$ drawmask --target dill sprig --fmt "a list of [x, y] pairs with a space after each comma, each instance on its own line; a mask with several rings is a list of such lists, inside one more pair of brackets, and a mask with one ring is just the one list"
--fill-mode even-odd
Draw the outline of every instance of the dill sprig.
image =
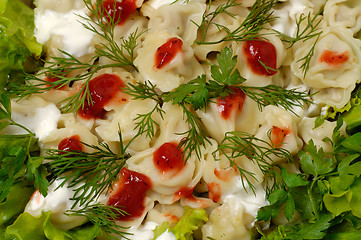
[[124, 91], [130, 95], [135, 99], [150, 99], [156, 102], [155, 108], [147, 114], [139, 114], [135, 120], [138, 121], [136, 128], [138, 128], [138, 133], [135, 137], [145, 133], [150, 137], [154, 137], [154, 128], [159, 125], [152, 119], [152, 113], [157, 112], [162, 116], [163, 112], [162, 107], [163, 103], [168, 102], [178, 105], [182, 108], [185, 120], [191, 128], [187, 131], [179, 134], [185, 135], [179, 146], [185, 153], [185, 161], [189, 158], [194, 151], [199, 159], [201, 156], [201, 147], [208, 141], [207, 134], [202, 125], [201, 120], [193, 110], [205, 109], [211, 101], [217, 98], [223, 98], [234, 92], [232, 88], [240, 88], [246, 95], [257, 103], [259, 108], [269, 105], [273, 105], [280, 106], [292, 112], [295, 106], [301, 107], [305, 104], [310, 103], [309, 96], [306, 92], [299, 92], [295, 89], [288, 90], [278, 86], [270, 85], [263, 87], [254, 87], [240, 85], [247, 80], [242, 77], [236, 68], [237, 60], [237, 56], [233, 56], [233, 51], [226, 46], [217, 57], [217, 65], [211, 65], [211, 75], [213, 79], [207, 79], [205, 75], [201, 75], [185, 84], [181, 84], [177, 88], [170, 92], [159, 93], [154, 85], [149, 82], [132, 84], [128, 84]]
[[148, 81], [144, 83], [139, 82], [135, 84], [130, 83], [123, 88], [124, 92], [133, 97], [133, 99], [137, 99], [142, 100], [149, 99], [154, 100], [155, 104], [152, 110], [146, 113], [138, 113], [136, 118], [134, 119], [135, 123], [135, 129], [139, 129], [137, 133], [133, 139], [145, 133], [148, 138], [152, 139], [156, 133], [156, 129], [160, 125], [153, 119], [152, 115], [156, 113], [163, 119], [163, 114], [166, 112], [162, 109], [163, 101], [162, 95], [157, 92], [155, 85]]
[[[92, 99], [89, 90], [89, 82], [98, 71], [105, 68], [115, 67], [119, 64], [112, 64], [100, 65], [96, 63], [97, 56], [92, 58], [89, 62], [83, 62], [79, 60], [74, 56], [62, 50], [59, 50], [65, 57], [52, 57], [51, 61], [47, 61], [45, 67], [39, 71], [36, 75], [26, 74], [25, 79], [26, 84], [16, 87], [11, 90], [10, 94], [19, 98], [20, 99], [31, 96], [33, 94], [40, 93], [44, 93], [52, 89], [60, 89], [67, 85], [71, 85], [79, 81], [84, 82], [78, 92], [71, 96], [62, 100], [59, 104], [61, 104], [60, 109], [64, 112], [72, 112], [84, 107], [87, 104], [92, 105]], [[80, 73], [74, 76], [68, 76], [75, 71]], [[52, 78], [56, 81], [49, 81], [43, 76]]]
[[178, 149], [182, 149], [183, 153], [183, 156], [185, 160], [189, 159], [194, 152], [199, 160], [202, 157], [201, 146], [205, 146], [206, 142], [211, 143], [207, 136], [205, 131], [201, 124], [201, 119], [193, 112], [189, 110], [185, 104], [179, 104], [182, 108], [184, 117], [185, 117], [185, 121], [189, 124], [189, 130], [185, 132], [178, 134], [186, 136], [179, 142]]
[[[252, 40], [256, 38], [261, 38], [265, 34], [260, 34], [261, 30], [265, 29], [266, 24], [271, 22], [273, 19], [271, 9], [275, 5], [276, 1], [272, 0], [260, 0], [256, 1], [250, 10], [250, 12], [240, 25], [235, 29], [231, 30], [226, 26], [220, 24], [215, 21], [218, 15], [225, 14], [231, 17], [235, 16], [228, 10], [240, 4], [235, 0], [229, 0], [224, 4], [219, 5], [213, 12], [205, 12], [202, 17], [202, 21], [200, 24], [196, 24], [202, 34], [202, 39], [195, 42], [198, 44], [215, 44], [227, 41], [247, 41]], [[207, 41], [208, 31], [212, 25], [216, 26], [218, 30], [226, 32], [226, 36], [216, 41]]]
[[[80, 17], [87, 21], [89, 23], [81, 23], [85, 28], [94, 33], [103, 39], [106, 43], [100, 43], [100, 47], [96, 47], [96, 55], [99, 57], [105, 57], [116, 62], [120, 66], [130, 66], [137, 71], [137, 69], [134, 63], [135, 53], [135, 49], [138, 45], [137, 40], [144, 32], [138, 32], [137, 28], [135, 32], [131, 33], [127, 39], [121, 37], [121, 45], [119, 45], [114, 37], [114, 32], [120, 20], [121, 19], [116, 19], [115, 14], [116, 13], [115, 9], [112, 11], [113, 15], [106, 11], [101, 11], [102, 0], [97, 0], [95, 4], [92, 4], [91, 0], [83, 0], [87, 8], [91, 13], [91, 17], [89, 16], [85, 17], [80, 15]], [[114, 3], [114, 8], [117, 6]]]
[[[277, 181], [271, 181], [276, 179], [276, 173], [273, 169], [273, 160], [275, 157], [285, 159], [291, 162], [292, 157], [286, 149], [273, 145], [270, 139], [271, 130], [267, 133], [268, 141], [266, 140], [260, 139], [245, 132], [232, 131], [226, 133], [224, 138], [214, 153], [219, 152], [223, 154], [229, 161], [232, 167], [235, 166], [238, 170], [242, 179], [242, 184], [245, 189], [247, 189], [246, 183], [255, 194], [255, 188], [252, 182], [257, 180], [253, 173], [246, 170], [239, 166], [236, 162], [237, 158], [244, 156], [254, 162], [259, 168], [263, 174], [268, 176], [267, 181], [272, 182], [272, 184], [277, 184]], [[267, 190], [274, 188], [267, 185]]]
[[307, 91], [302, 92], [297, 90], [297, 88], [291, 89], [285, 89], [279, 86], [275, 85], [268, 85], [263, 87], [243, 86], [239, 87], [248, 97], [255, 101], [260, 109], [268, 105], [273, 105], [282, 107], [286, 110], [295, 114], [293, 107], [303, 107], [304, 104], [311, 104], [312, 102], [310, 98], [311, 95], [306, 92]]
[[131, 235], [125, 231], [123, 231], [127, 228], [117, 225], [116, 221], [119, 216], [123, 216], [127, 214], [125, 211], [118, 207], [113, 206], [109, 206], [102, 204], [96, 203], [98, 204], [91, 204], [80, 209], [76, 210], [68, 210], [64, 213], [67, 215], [77, 216], [81, 216], [85, 217], [92, 223], [96, 226], [100, 228], [109, 238], [116, 239], [120, 237], [126, 239], [130, 239], [125, 235]]
[[[114, 31], [117, 24], [113, 17], [109, 17], [110, 21], [104, 22], [104, 14], [110, 14], [101, 12], [101, 1], [97, 0], [96, 5], [92, 5], [90, 0], [83, 0], [87, 7], [94, 16], [78, 16], [84, 19], [86, 23], [80, 22], [87, 29], [93, 32], [104, 40], [104, 43], [100, 43], [100, 46], [95, 46], [95, 55], [89, 61], [85, 62], [81, 61], [71, 54], [63, 50], [59, 50], [63, 55], [63, 57], [51, 57], [49, 61], [45, 61], [44, 67], [35, 75], [29, 74], [25, 74], [25, 84], [20, 86], [15, 86], [9, 90], [12, 97], [22, 98], [31, 96], [33, 94], [46, 92], [52, 89], [60, 89], [64, 86], [73, 84], [81, 80], [82, 85], [79, 91], [73, 95], [65, 99], [60, 102], [60, 109], [64, 112], [72, 112], [84, 107], [86, 104], [91, 105], [93, 104], [89, 88], [89, 82], [97, 72], [104, 68], [119, 67], [125, 67], [130, 66], [132, 69], [137, 70], [133, 63], [135, 50], [138, 45], [138, 38], [144, 33], [136, 30], [126, 38], [120, 38], [120, 46], [114, 38]], [[112, 63], [106, 64], [100, 64], [98, 61], [101, 56], [112, 60]], [[48, 81], [43, 77], [51, 77], [56, 81]], [[75, 72], [75, 76], [69, 76], [74, 74]]]
[[[135, 129], [138, 129], [138, 131], [131, 141], [139, 136], [143, 134], [150, 138], [154, 137], [155, 129], [160, 126], [153, 118], [153, 114], [157, 113], [162, 119], [165, 112], [162, 107], [165, 102], [171, 102], [180, 106], [182, 109], [185, 120], [191, 128], [187, 131], [182, 133], [177, 133], [180, 135], [186, 135], [180, 142], [178, 146], [185, 154], [185, 160], [189, 159], [194, 151], [199, 159], [201, 156], [201, 145], [204, 145], [207, 140], [205, 132], [201, 125], [201, 122], [198, 116], [188, 108], [189, 104], [182, 98], [178, 103], [177, 98], [171, 97], [169, 92], [162, 93], [158, 93], [155, 85], [148, 81], [144, 83], [129, 84], [124, 88], [124, 92], [136, 99], [144, 100], [149, 99], [155, 101], [155, 105], [153, 109], [147, 113], [142, 114], [138, 114], [134, 121], [136, 121]], [[180, 86], [186, 86], [185, 84]]]
[[314, 54], [314, 49], [323, 31], [319, 28], [322, 18], [317, 17], [322, 13], [323, 9], [322, 9], [313, 16], [311, 16], [311, 13], [308, 13], [307, 16], [305, 14], [301, 14], [297, 20], [296, 18], [296, 23], [297, 29], [294, 37], [287, 35], [276, 30], [274, 30], [281, 38], [282, 41], [288, 43], [288, 48], [291, 48], [295, 44], [300, 41], [305, 42], [309, 40], [314, 39], [312, 46], [307, 54], [302, 58], [296, 61], [302, 62], [301, 68], [305, 78], [307, 72], [309, 68], [310, 62]]
[[125, 148], [123, 145], [120, 131], [119, 131], [121, 155], [119, 155], [113, 152], [106, 143], [100, 143], [100, 146], [90, 145], [82, 142], [85, 146], [92, 148], [93, 152], [76, 151], [72, 150], [66, 151], [54, 149], [48, 149], [46, 154], [50, 155], [45, 158], [50, 161], [47, 164], [52, 180], [59, 179], [64, 181], [57, 187], [59, 188], [63, 187], [67, 182], [69, 188], [74, 188], [74, 194], [71, 200], [75, 200], [71, 208], [73, 209], [76, 205], [81, 206], [87, 206], [99, 198], [102, 193], [106, 193], [110, 189], [111, 189], [126, 161], [130, 156], [125, 153]]

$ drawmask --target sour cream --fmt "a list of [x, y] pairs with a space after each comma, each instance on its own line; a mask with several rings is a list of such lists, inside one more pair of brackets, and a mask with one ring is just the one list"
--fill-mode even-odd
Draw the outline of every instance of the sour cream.
[[87, 17], [85, 9], [79, 10], [72, 10], [68, 12], [64, 13], [58, 12], [48, 9], [44, 11], [35, 10], [35, 31], [34, 35], [39, 43], [44, 44], [50, 39], [52, 35], [57, 35], [61, 37], [63, 46], [58, 46], [63, 50], [72, 55], [79, 57], [88, 53], [92, 52], [91, 41], [95, 34], [89, 30], [86, 29], [82, 24], [87, 24], [85, 20], [81, 17]]
[[[32, 216], [37, 217], [41, 215], [43, 211], [51, 211], [51, 220], [53, 224], [62, 229], [67, 230], [81, 225], [87, 221], [86, 217], [76, 216], [71, 216], [63, 214], [67, 211], [71, 209], [75, 201], [70, 199], [74, 196], [74, 188], [69, 187], [66, 182], [61, 188], [60, 186], [63, 180], [57, 179], [48, 187], [48, 193], [46, 197], [42, 196], [38, 190], [33, 195], [31, 199], [26, 206], [24, 212], [29, 212]], [[107, 200], [106, 195], [101, 195], [96, 202], [105, 204]], [[72, 209], [77, 210], [80, 208], [76, 206]]]
[[[153, 239], [154, 235], [154, 231], [153, 231], [158, 225], [157, 223], [152, 221], [149, 221], [144, 224], [144, 225], [137, 227], [131, 227], [128, 232], [133, 235], [131, 235], [127, 237], [133, 240], [149, 240]], [[158, 237], [157, 236], [156, 240], [176, 240], [176, 239], [173, 233], [167, 230]]]
[[307, 14], [307, 7], [304, 0], [291, 0], [284, 3], [283, 4], [282, 8], [274, 10], [273, 14], [276, 18], [275, 23], [272, 27], [274, 29], [289, 36], [290, 36], [294, 37], [297, 30], [297, 26], [296, 21], [302, 13]]
[[[40, 141], [41, 141], [53, 131], [57, 129], [57, 124], [61, 115], [60, 111], [54, 103], [50, 103], [45, 106], [34, 109], [29, 108], [29, 111], [12, 111], [12, 119], [17, 123], [24, 126], [33, 132]], [[16, 126], [9, 126], [4, 130], [3, 134], [28, 134], [25, 130]]]
[[254, 217], [255, 218], [260, 207], [264, 206], [268, 204], [268, 202], [266, 199], [266, 193], [261, 184], [255, 185], [255, 195], [252, 191], [245, 183], [246, 187], [245, 189], [243, 185], [241, 177], [240, 176], [236, 176], [233, 180], [234, 184], [234, 187], [230, 193], [224, 194], [221, 198], [221, 202], [227, 202], [228, 199], [231, 199], [244, 207], [244, 212]]

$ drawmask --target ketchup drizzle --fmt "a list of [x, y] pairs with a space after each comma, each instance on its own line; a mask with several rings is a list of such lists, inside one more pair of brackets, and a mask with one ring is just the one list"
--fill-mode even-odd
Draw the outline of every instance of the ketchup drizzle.
[[183, 157], [183, 152], [179, 149], [177, 144], [173, 142], [167, 142], [162, 145], [157, 149], [154, 151], [153, 156], [153, 160], [154, 164], [158, 169], [158, 170], [164, 174], [165, 173], [173, 170], [177, 172], [178, 172], [183, 169], [185, 162], [184, 164]]
[[155, 68], [161, 69], [164, 65], [168, 64], [172, 59], [174, 59], [177, 54], [178, 53], [182, 51], [182, 49], [183, 43], [181, 39], [174, 37], [172, 38], [171, 38], [165, 43], [158, 48], [155, 55]]
[[218, 111], [224, 119], [228, 120], [230, 116], [233, 110], [234, 111], [241, 112], [243, 108], [244, 101], [246, 96], [244, 92], [241, 89], [232, 87], [234, 88], [231, 89], [235, 92], [230, 94], [224, 98], [218, 98], [216, 102]]
[[[58, 145], [58, 150], [64, 151], [79, 151], [79, 152], [83, 150], [83, 147], [80, 141], [80, 136], [78, 135], [74, 135], [68, 138], [63, 139]], [[62, 153], [61, 151], [60, 153]]]
[[109, 23], [115, 23], [118, 25], [123, 25], [127, 19], [132, 13], [136, 11], [137, 7], [136, 4], [136, 0], [123, 0], [119, 2], [114, 0], [106, 0], [102, 2], [101, 7], [101, 13]]
[[140, 173], [123, 168], [121, 171], [120, 178], [118, 182], [118, 186], [111, 194], [109, 199], [107, 203], [108, 206], [113, 206], [118, 207], [126, 212], [128, 214], [124, 215], [119, 214], [116, 219], [118, 220], [127, 221], [133, 220], [139, 218], [143, 214], [145, 207], [145, 202], [146, 192], [152, 187], [151, 181], [148, 177]]
[[271, 140], [274, 147], [280, 147], [283, 143], [286, 136], [290, 133], [289, 129], [283, 129], [276, 126], [273, 126], [271, 132]]
[[319, 62], [324, 62], [330, 65], [339, 65], [343, 64], [349, 60], [349, 56], [347, 51], [343, 52], [344, 53], [339, 53], [335, 51], [328, 50], [324, 50], [319, 59]]
[[[277, 53], [276, 49], [273, 44], [267, 41], [258, 39], [260, 40], [252, 40], [248, 41], [244, 44], [243, 51], [247, 59], [248, 65], [252, 70], [255, 74], [269, 76], [276, 74], [277, 64]], [[261, 62], [264, 64], [262, 66]]]
[[221, 198], [221, 188], [219, 184], [215, 182], [210, 182], [212, 183], [208, 183], [207, 185], [209, 192], [208, 191], [209, 197], [213, 202], [219, 202]]
[[89, 90], [92, 100], [92, 104], [88, 104], [86, 100], [84, 106], [78, 110], [78, 114], [82, 117], [86, 119], [97, 118], [101, 119], [105, 117], [106, 112], [104, 106], [114, 98], [121, 87], [125, 87], [123, 82], [118, 75], [112, 74], [104, 74], [92, 79], [89, 83]]

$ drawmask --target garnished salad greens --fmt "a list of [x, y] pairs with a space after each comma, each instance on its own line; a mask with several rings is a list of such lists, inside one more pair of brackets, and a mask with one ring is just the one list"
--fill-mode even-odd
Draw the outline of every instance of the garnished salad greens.
[[[296, 115], [295, 108], [312, 104], [310, 93], [295, 88], [287, 89], [276, 85], [258, 86], [242, 85], [246, 80], [237, 68], [237, 56], [230, 47], [225, 47], [218, 53], [214, 62], [209, 63], [210, 75], [203, 74], [171, 91], [162, 92], [150, 81], [129, 83], [122, 90], [133, 99], [154, 101], [154, 108], [146, 113], [138, 114], [135, 119], [137, 132], [130, 142], [123, 143], [121, 129], [118, 129], [120, 153], [113, 152], [107, 143], [101, 143], [97, 146], [84, 143], [92, 152], [49, 149], [41, 157], [37, 139], [33, 132], [13, 120], [11, 110], [11, 98], [22, 99], [79, 81], [85, 82], [77, 93], [59, 103], [63, 113], [76, 111], [93, 102], [89, 90], [89, 82], [99, 70], [114, 67], [122, 67], [134, 72], [139, 72], [134, 61], [137, 42], [145, 32], [138, 30], [117, 42], [114, 36], [117, 21], [103, 22], [104, 18], [112, 19], [110, 15], [99, 10], [102, 1], [83, 1], [93, 17], [84, 17], [84, 27], [103, 40], [96, 48], [94, 57], [85, 63], [69, 53], [61, 51], [64, 57], [52, 57], [50, 62], [42, 60], [43, 48], [34, 37], [34, 11], [19, 0], [0, 1], [0, 82], [1, 88], [0, 131], [9, 126], [21, 128], [28, 133], [20, 135], [0, 135], [0, 239], [72, 239], [76, 240], [117, 238], [132, 239], [126, 227], [116, 225], [117, 215], [128, 215], [123, 209], [93, 202], [105, 192], [111, 189], [126, 162], [131, 156], [127, 151], [131, 143], [143, 135], [151, 139], [155, 137], [158, 124], [153, 115], [164, 116], [163, 105], [169, 103], [180, 106], [186, 123], [190, 126], [189, 130], [180, 134], [184, 136], [177, 149], [183, 149], [185, 162], [195, 154], [199, 160], [202, 156], [202, 148], [211, 143], [196, 111], [205, 109], [218, 98], [224, 98], [240, 90], [261, 109], [269, 105], [278, 106]], [[242, 186], [250, 188], [249, 194], [256, 194], [254, 183], [256, 178], [254, 173], [242, 168], [235, 159], [245, 157], [250, 158], [266, 177], [265, 187], [269, 204], [259, 209], [251, 234], [251, 239], [361, 239], [361, 128], [360, 89], [357, 85], [349, 102], [342, 110], [329, 105], [316, 122], [315, 129], [326, 120], [337, 121], [332, 137], [323, 139], [333, 146], [329, 153], [318, 147], [311, 139], [294, 157], [280, 145], [276, 145], [247, 133], [235, 131], [227, 132], [214, 154], [215, 161], [220, 152], [238, 172], [242, 178]], [[200, 24], [194, 23], [199, 29], [200, 37], [194, 43], [200, 45], [206, 45], [264, 39], [269, 33], [262, 32], [275, 19], [271, 12], [277, 2], [272, 0], [259, 0], [251, 7], [248, 15], [235, 30], [214, 21], [220, 15], [236, 16], [230, 9], [239, 5], [238, 1], [229, 0], [212, 10], [210, 6], [202, 17]], [[48, 186], [57, 179], [61, 180], [61, 187], [68, 185], [74, 188], [73, 205], [66, 215], [85, 217], [84, 225], [68, 230], [63, 230], [50, 221], [51, 211], [43, 211], [39, 218], [23, 211], [34, 191], [38, 190], [45, 197], [48, 193]], [[306, 75], [318, 41], [322, 32], [319, 28], [322, 10], [314, 16], [302, 15], [296, 20], [297, 28], [296, 36], [292, 37], [278, 31], [273, 32], [290, 48], [299, 42], [313, 41], [313, 45], [303, 58], [299, 59], [304, 76]], [[171, 232], [177, 240], [194, 240], [194, 235], [209, 219], [206, 210], [185, 207], [183, 215], [173, 227], [166, 222], [154, 228], [154, 240], [165, 232]], [[299, 167], [299, 173], [289, 172], [284, 166], [272, 163], [273, 156], [285, 159]], [[212, 26], [225, 33], [224, 37], [216, 41], [208, 41], [209, 30]], [[285, 218], [284, 224], [278, 225], [273, 220], [281, 217]], [[43, 76], [57, 76], [55, 81], [45, 81]], [[66, 75], [76, 70], [84, 73], [70, 77]], [[109, 62], [99, 63], [99, 58], [107, 58]], [[344, 134], [343, 127], [345, 121], [348, 134]], [[266, 70], [272, 71], [265, 64], [261, 62]]]

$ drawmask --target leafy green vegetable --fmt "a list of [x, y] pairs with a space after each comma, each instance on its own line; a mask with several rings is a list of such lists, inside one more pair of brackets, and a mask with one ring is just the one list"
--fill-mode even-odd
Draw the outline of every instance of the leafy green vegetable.
[[[281, 174], [283, 181], [283, 185], [279, 188], [270, 193], [268, 198], [270, 205], [261, 208], [256, 219], [266, 221], [278, 215], [282, 206], [285, 209], [284, 214], [288, 220], [292, 219], [296, 211], [301, 214], [297, 222], [290, 222], [283, 226], [278, 226], [274, 229], [268, 232], [264, 230], [260, 231], [262, 235], [261, 239], [339, 239], [358, 239], [361, 225], [361, 132], [347, 137], [342, 135], [340, 131], [343, 122], [340, 117], [333, 132], [332, 139], [324, 139], [333, 145], [333, 151], [329, 152], [324, 152], [322, 148], [318, 148], [311, 140], [298, 155], [299, 157], [302, 172], [297, 174], [289, 173], [283, 168]], [[351, 233], [347, 233], [350, 229]]]
[[197, 230], [204, 222], [208, 221], [207, 213], [206, 213], [204, 209], [193, 209], [185, 206], [183, 215], [176, 225], [173, 227], [169, 228], [169, 223], [165, 222], [161, 225], [156, 227], [154, 231], [154, 235], [153, 240], [154, 240], [158, 237], [163, 233], [168, 230], [172, 232], [177, 240], [192, 240], [193, 238], [192, 233], [193, 235], [193, 231]]
[[[19, 72], [28, 71], [35, 71], [39, 65], [36, 62], [33, 57], [37, 58], [41, 55], [42, 49], [42, 45], [38, 43], [33, 35], [34, 27], [34, 14], [32, 10], [20, 0], [13, 0], [9, 1], [5, 0], [0, 2], [0, 79], [0, 89], [3, 89], [7, 85], [9, 81], [14, 81]], [[32, 64], [27, 64], [28, 60]]]
[[39, 155], [37, 143], [37, 140], [32, 132], [25, 127], [13, 121], [11, 117], [11, 107], [10, 100], [4, 93], [0, 93], [0, 102], [2, 106], [0, 108], [0, 130], [9, 125], [19, 127], [27, 131], [29, 134], [17, 135], [0, 135], [0, 184], [2, 187], [0, 190], [0, 202], [2, 202], [7, 196], [13, 184], [18, 181], [26, 181], [34, 184], [34, 188], [39, 190], [46, 197], [48, 183], [46, 176], [47, 174], [45, 166], [41, 165], [43, 158], [37, 156]]
[[27, 202], [29, 201], [30, 197], [34, 191], [34, 188], [27, 186], [23, 183], [20, 182], [10, 187], [9, 193], [7, 196], [6, 200], [4, 202], [0, 203], [0, 228], [1, 228], [6, 225], [13, 220], [14, 217], [21, 213], [24, 209]]
[[331, 156], [325, 156], [325, 155], [322, 148], [318, 150], [312, 139], [311, 139], [309, 143], [305, 147], [305, 151], [301, 151], [299, 154], [301, 166], [301, 169], [306, 173], [311, 174], [317, 176], [321, 174], [326, 174], [330, 172], [334, 169], [336, 164], [336, 160]]
[[26, 212], [21, 214], [14, 223], [6, 228], [4, 236], [4, 240], [16, 239], [17, 240], [33, 240], [35, 239], [40, 240], [44, 239], [55, 240], [88, 240], [93, 239], [101, 234], [99, 227], [95, 225], [85, 225], [67, 231], [60, 229], [53, 225], [50, 221], [51, 211], [43, 211], [39, 217], [34, 217]]
[[171, 92], [163, 94], [165, 102], [171, 102], [174, 104], [190, 104], [194, 110], [203, 109], [208, 106], [209, 100], [220, 97], [223, 98], [234, 92], [228, 86], [238, 85], [244, 82], [246, 79], [240, 76], [239, 70], [235, 69], [237, 61], [237, 56], [233, 56], [233, 52], [230, 48], [226, 47], [217, 56], [217, 61], [218, 65], [211, 65], [211, 74], [213, 79], [207, 80], [205, 75], [199, 76], [186, 84], [182, 84], [177, 88]]

